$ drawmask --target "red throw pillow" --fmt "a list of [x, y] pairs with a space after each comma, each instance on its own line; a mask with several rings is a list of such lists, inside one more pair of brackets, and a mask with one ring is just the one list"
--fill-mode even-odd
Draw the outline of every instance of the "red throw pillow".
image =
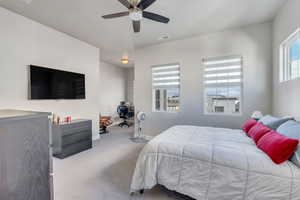
[[258, 123], [255, 125], [249, 130], [248, 135], [253, 139], [256, 144], [257, 144], [257, 143], [261, 137], [268, 133], [270, 133], [272, 130], [264, 125], [260, 123]]
[[271, 158], [274, 163], [279, 164], [284, 162], [290, 158], [292, 156], [296, 149], [298, 145], [299, 141], [294, 139], [289, 138], [274, 131], [269, 132], [271, 133], [266, 134], [259, 140], [257, 145], [259, 149], [263, 151]]
[[244, 124], [242, 128], [245, 133], [249, 136], [248, 131], [249, 133], [249, 131], [253, 126], [257, 124], [257, 121], [253, 119], [249, 119], [251, 120], [247, 120]]

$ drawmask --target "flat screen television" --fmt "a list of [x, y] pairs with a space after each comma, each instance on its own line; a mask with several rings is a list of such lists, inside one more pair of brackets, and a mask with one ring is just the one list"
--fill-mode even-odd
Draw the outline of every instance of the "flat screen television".
[[85, 99], [85, 75], [83, 74], [76, 73], [58, 70], [42, 67], [38, 66], [30, 65], [30, 82], [29, 99], [36, 100], [60, 99]]

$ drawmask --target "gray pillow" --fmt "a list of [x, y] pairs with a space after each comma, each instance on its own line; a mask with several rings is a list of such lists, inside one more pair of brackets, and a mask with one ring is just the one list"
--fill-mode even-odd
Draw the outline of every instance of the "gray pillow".
[[290, 117], [282, 118], [278, 118], [268, 115], [265, 116], [258, 121], [271, 129], [274, 130], [275, 130], [281, 125], [290, 120], [292, 120], [294, 119]]
[[[293, 139], [297, 139], [300, 140], [300, 123], [293, 120], [289, 120], [280, 126], [276, 131], [281, 134]], [[300, 168], [300, 149], [298, 144], [298, 148], [294, 154], [290, 159], [291, 163], [292, 162]]]

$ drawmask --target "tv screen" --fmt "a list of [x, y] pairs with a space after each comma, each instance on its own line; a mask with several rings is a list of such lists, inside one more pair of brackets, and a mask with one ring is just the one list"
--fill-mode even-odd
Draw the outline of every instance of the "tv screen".
[[43, 100], [50, 99], [85, 99], [85, 75], [81, 74], [64, 71], [52, 69], [36, 66], [30, 65], [30, 93], [29, 97], [34, 100], [41, 99], [39, 100], [45, 99]]

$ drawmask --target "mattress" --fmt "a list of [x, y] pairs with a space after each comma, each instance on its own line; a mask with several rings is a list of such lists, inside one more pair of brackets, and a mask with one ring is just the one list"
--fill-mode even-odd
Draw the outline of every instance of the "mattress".
[[207, 127], [185, 126], [175, 126], [163, 132], [148, 143], [141, 152], [137, 161], [131, 185], [131, 192], [136, 192], [143, 189], [150, 189], [159, 184], [167, 188], [189, 196], [198, 200], [300, 200], [300, 169], [289, 161], [287, 161], [279, 165], [274, 164], [266, 154], [256, 147], [255, 143], [240, 130]]

